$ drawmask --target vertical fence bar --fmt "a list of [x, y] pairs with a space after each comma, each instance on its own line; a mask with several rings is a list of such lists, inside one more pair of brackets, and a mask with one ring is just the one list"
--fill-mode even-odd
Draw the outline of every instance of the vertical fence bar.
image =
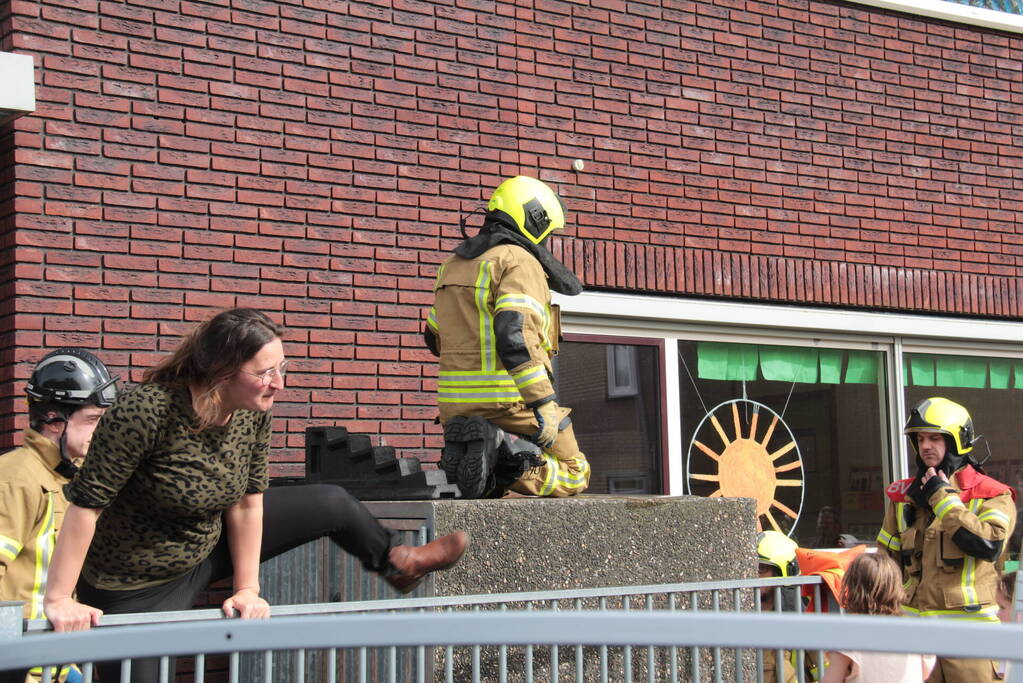
[[121, 664], [120, 679], [121, 683], [130, 683], [131, 673], [131, 659], [125, 659], [121, 660]]
[[387, 680], [391, 683], [396, 683], [397, 677], [397, 649], [395, 646], [387, 647]]
[[294, 652], [294, 666], [295, 670], [293, 679], [294, 683], [304, 683], [305, 677], [305, 649], [299, 649]]
[[[608, 649], [606, 645], [601, 645], [599, 648], [600, 670], [600, 679], [601, 683], [609, 683], [608, 675]], [[598, 602], [598, 606], [601, 611], [607, 611], [607, 601], [606, 597], [601, 597]]]
[[[426, 650], [425, 646], [418, 646], [416, 649], [416, 667], [417, 671], [416, 678], [417, 683], [425, 683], [426, 677]], [[422, 614], [426, 613], [426, 608], [422, 608], [417, 611]], [[329, 678], [328, 680], [332, 683], [337, 679], [335, 678]]]
[[[744, 683], [744, 672], [742, 664], [743, 648], [737, 648], [734, 650], [735, 664], [735, 677], [736, 683]], [[740, 589], [736, 588], [732, 590], [733, 608], [733, 612], [740, 613], [741, 594]]]
[[41, 679], [41, 683], [52, 683], [53, 679], [53, 675], [54, 667], [50, 666], [45, 666], [42, 668]]
[[[481, 662], [480, 661], [481, 653], [479, 645], [473, 645], [471, 652], [472, 679], [473, 683], [480, 683]], [[473, 607], [473, 612], [479, 613], [481, 609], [479, 605]]]
[[[781, 649], [775, 649], [775, 683], [785, 683], [784, 678], [784, 651]], [[782, 612], [782, 594], [780, 585], [772, 588], [774, 600], [774, 611], [779, 613]]]
[[[764, 683], [764, 671], [763, 650], [759, 648], [755, 650], [756, 668], [756, 679], [757, 683]], [[754, 611], [757, 613], [761, 613], [762, 609], [760, 588], [755, 588], [753, 591]]]
[[[559, 647], [556, 643], [550, 646], [550, 659], [551, 675], [550, 677], [551, 683], [559, 683]], [[551, 600], [551, 612], [558, 612], [558, 604], [557, 600]]]
[[[670, 661], [669, 666], [671, 683], [678, 683], [678, 678], [679, 670], [677, 658], [678, 658], [678, 648], [673, 645], [669, 649]], [[670, 593], [668, 597], [668, 611], [672, 612], [676, 611], [676, 593]]]
[[[199, 653], [194, 656], [194, 677], [195, 683], [205, 683], [205, 654]], [[264, 680], [270, 681], [271, 677], [268, 670]]]
[[[794, 648], [792, 652], [795, 653], [795, 661], [797, 680], [798, 683], [806, 683], [805, 650], [798, 648]], [[794, 589], [796, 592], [795, 609], [797, 613], [803, 613], [803, 607], [801, 591], [799, 586], [795, 586]]]
[[[533, 645], [527, 645], [525, 651], [524, 671], [526, 683], [532, 683], [533, 679]], [[533, 603], [529, 602], [526, 606], [526, 611], [529, 612], [533, 611]]]
[[[817, 658], [815, 663], [816, 677], [816, 681], [823, 678], [825, 663], [825, 655], [823, 650], [817, 650]], [[821, 602], [822, 598], [821, 583], [816, 583], [813, 588], [814, 600], [814, 612], [820, 614], [823, 608]], [[844, 614], [844, 609], [839, 606], [840, 613]]]
[[[712, 649], [714, 673], [713, 675], [715, 683], [721, 683], [722, 679], [721, 648], [716, 646]], [[720, 610], [720, 592], [717, 588], [712, 591], [712, 610], [716, 615]]]
[[337, 680], [337, 661], [338, 653], [337, 648], [330, 648], [327, 652], [328, 661], [327, 662], [327, 680], [332, 682]]
[[[507, 683], [508, 679], [507, 664], [507, 645], [500, 645], [498, 651], [499, 679], [499, 683]], [[501, 603], [499, 610], [502, 612], [507, 612], [508, 608], [507, 603]]]
[[168, 657], [164, 656], [159, 658], [159, 683], [167, 683], [168, 677], [169, 661]]
[[[584, 665], [583, 648], [581, 644], [577, 644], [576, 647], [576, 683], [583, 683], [584, 679], [583, 675]], [[574, 603], [574, 608], [577, 613], [582, 611], [583, 605], [582, 600], [577, 598]]]
[[[648, 683], [655, 683], [654, 674], [654, 665], [655, 661], [654, 652], [654, 647], [651, 645], [647, 647], [647, 679]], [[653, 612], [653, 595], [649, 593], [646, 597], [646, 608], [648, 612]]]
[[[85, 683], [93, 683], [93, 662], [88, 662], [83, 665], [82, 672]], [[197, 683], [203, 683], [197, 679]]]
[[[699, 648], [695, 646], [690, 648], [690, 681], [700, 681], [701, 672], [700, 661]], [[699, 592], [693, 591], [690, 595], [690, 606], [691, 610], [694, 614], [699, 612]]]
[[368, 664], [367, 660], [368, 658], [367, 647], [359, 647], [357, 656], [358, 678], [359, 683], [367, 683], [368, 673]]
[[[446, 683], [453, 683], [453, 645], [448, 645], [445, 649], [445, 679]], [[446, 610], [447, 613], [453, 613], [453, 607], [448, 607]]]
[[[632, 649], [630, 645], [626, 645], [623, 649], [623, 655], [624, 679], [626, 683], [632, 683]], [[631, 605], [630, 596], [623, 596], [623, 611], [627, 612], [631, 611]]]

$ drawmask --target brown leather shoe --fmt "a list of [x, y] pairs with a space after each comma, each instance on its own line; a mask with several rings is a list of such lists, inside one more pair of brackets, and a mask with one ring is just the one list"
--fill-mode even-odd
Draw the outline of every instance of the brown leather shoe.
[[455, 565], [463, 555], [469, 544], [469, 535], [463, 531], [457, 531], [420, 546], [409, 546], [403, 545], [392, 547], [388, 559], [392, 570], [384, 574], [385, 580], [398, 591], [407, 593], [415, 589], [430, 572], [447, 569]]

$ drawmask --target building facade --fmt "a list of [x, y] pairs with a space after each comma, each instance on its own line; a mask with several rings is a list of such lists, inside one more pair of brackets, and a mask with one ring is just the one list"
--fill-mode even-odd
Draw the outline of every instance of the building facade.
[[[1016, 451], [1023, 384], [1023, 237], [1019, 208], [1023, 192], [1023, 24], [1016, 15], [940, 2], [913, 4], [735, 0], [731, 2], [294, 0], [9, 0], [0, 11], [0, 49], [35, 58], [36, 111], [0, 128], [0, 230], [4, 241], [0, 303], [0, 439], [9, 447], [26, 424], [22, 388], [34, 361], [59, 344], [89, 347], [131, 383], [197, 321], [229, 305], [261, 308], [288, 326], [289, 386], [275, 408], [275, 473], [301, 473], [305, 426], [340, 423], [429, 462], [438, 458], [434, 361], [419, 339], [436, 267], [461, 238], [460, 224], [505, 176], [534, 174], [557, 188], [569, 210], [569, 228], [550, 245], [587, 285], [583, 296], [561, 301], [566, 337], [559, 360], [562, 402], [572, 406], [581, 445], [594, 463], [593, 491], [733, 494], [738, 489], [768, 496], [762, 521], [812, 539], [819, 509], [835, 508], [843, 531], [867, 539], [881, 517], [881, 486], [909, 468], [900, 429], [907, 406], [936, 393], [967, 404], [991, 448], [990, 472], [1016, 486], [1023, 484], [1023, 458]], [[748, 480], [729, 482], [721, 461], [750, 457]]]

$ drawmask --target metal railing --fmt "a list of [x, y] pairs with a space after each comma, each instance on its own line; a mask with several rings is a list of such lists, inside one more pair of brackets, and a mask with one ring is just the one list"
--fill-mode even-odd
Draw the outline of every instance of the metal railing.
[[[57, 654], [65, 662], [163, 657], [160, 681], [173, 680], [172, 657], [195, 656], [195, 682], [202, 683], [210, 662], [222, 659], [229, 680], [305, 681], [310, 680], [403, 681], [523, 680], [628, 681], [762, 680], [762, 652], [773, 649], [780, 663], [782, 650], [818, 652], [828, 649], [926, 653], [999, 659], [1023, 659], [1019, 644], [1023, 626], [950, 623], [946, 621], [833, 615], [758, 613], [760, 588], [771, 588], [779, 606], [783, 587], [810, 586], [821, 605], [819, 577], [798, 577], [666, 585], [308, 605], [275, 606], [270, 621], [225, 620], [218, 610], [103, 616], [104, 626], [85, 633], [48, 634], [45, 620], [26, 621], [25, 632], [0, 629], [0, 670], [52, 663]], [[84, 667], [87, 681], [92, 675], [91, 666]], [[122, 669], [122, 680], [128, 680], [128, 667]]]
[[[202, 683], [206, 673], [224, 671], [231, 680], [359, 681], [376, 680], [428, 681], [508, 680], [509, 672], [523, 680], [557, 680], [561, 671], [571, 680], [599, 680], [664, 680], [755, 680], [763, 665], [760, 651], [711, 649], [628, 645], [615, 652], [607, 646], [523, 644], [520, 649], [504, 643], [491, 648], [482, 643], [463, 647], [454, 642], [437, 649], [425, 643], [411, 648], [385, 647], [280, 648], [255, 655], [239, 655], [240, 649], [218, 659], [199, 654], [192, 663], [197, 683]], [[387, 612], [412, 613], [497, 612], [501, 614], [593, 611], [598, 613], [625, 612], [682, 612], [760, 611], [760, 588], [774, 590], [775, 604], [781, 606], [783, 590], [795, 591], [806, 585], [815, 593], [815, 605], [821, 604], [819, 576], [778, 579], [756, 579], [499, 594], [273, 606], [271, 621], [329, 615], [369, 615]], [[238, 624], [224, 619], [217, 609], [103, 616], [100, 632], [122, 633], [156, 624], [188, 624], [188, 628], [207, 622]], [[64, 636], [42, 634], [50, 628], [45, 619], [26, 621], [22, 643]], [[93, 660], [134, 658], [101, 649], [90, 653]], [[161, 666], [162, 680], [173, 680], [173, 661], [166, 657]], [[173, 656], [196, 654], [179, 650]], [[88, 680], [92, 667], [82, 670]]]

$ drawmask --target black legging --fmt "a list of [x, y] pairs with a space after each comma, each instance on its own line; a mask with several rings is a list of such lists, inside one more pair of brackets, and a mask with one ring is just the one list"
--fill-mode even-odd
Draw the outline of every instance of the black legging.
[[[260, 561], [264, 561], [313, 540], [326, 536], [347, 552], [357, 557], [367, 570], [380, 573], [388, 569], [388, 553], [398, 536], [381, 525], [365, 506], [341, 487], [325, 484], [269, 488], [263, 495], [263, 528]], [[77, 586], [77, 598], [81, 603], [98, 608], [109, 614], [187, 610], [193, 606], [198, 595], [212, 583], [232, 576], [233, 570], [226, 534], [223, 534], [209, 556], [185, 575], [160, 585], [134, 590], [113, 591], [96, 588], [81, 578]], [[159, 659], [142, 659], [132, 661], [132, 682], [158, 681]], [[96, 665], [103, 683], [120, 680], [120, 662], [107, 662]], [[173, 680], [173, 658], [169, 679]]]

